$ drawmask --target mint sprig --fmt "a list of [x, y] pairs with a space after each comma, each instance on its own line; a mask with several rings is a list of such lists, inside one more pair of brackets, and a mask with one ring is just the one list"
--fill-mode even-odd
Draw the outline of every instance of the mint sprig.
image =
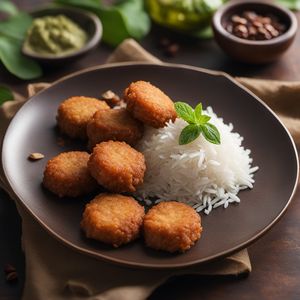
[[217, 128], [212, 124], [208, 122], [211, 118], [210, 116], [203, 114], [202, 104], [200, 103], [193, 109], [189, 104], [182, 102], [175, 102], [175, 108], [178, 116], [184, 120], [189, 124], [182, 131], [179, 137], [179, 145], [184, 145], [190, 143], [196, 139], [202, 134], [207, 141], [214, 144], [221, 144], [220, 134]]

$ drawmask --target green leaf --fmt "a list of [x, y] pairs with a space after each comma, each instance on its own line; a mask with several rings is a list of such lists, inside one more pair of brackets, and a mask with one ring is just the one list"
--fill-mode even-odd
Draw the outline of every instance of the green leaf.
[[191, 143], [193, 141], [198, 138], [201, 132], [201, 128], [199, 125], [191, 124], [190, 124], [183, 129], [179, 137], [179, 145], [183, 145]]
[[18, 10], [17, 8], [11, 1], [7, 0], [1, 0], [0, 5], [0, 11], [6, 13], [11, 16], [14, 15], [18, 14]]
[[195, 115], [197, 123], [197, 124], [201, 125], [208, 122], [208, 121], [212, 118], [206, 115], [202, 115], [202, 104], [200, 103], [196, 106], [195, 111]]
[[82, 9], [85, 9], [94, 13], [98, 16], [102, 23], [103, 27], [103, 33], [102, 40], [106, 43], [112, 46], [116, 46], [121, 43], [125, 39], [131, 36], [130, 35], [127, 29], [127, 26], [121, 12], [113, 6], [105, 7], [101, 5], [100, 1], [96, 0], [90, 0], [86, 1], [78, 0], [55, 0], [55, 3], [74, 7], [78, 7]]
[[195, 116], [197, 119], [201, 117], [202, 113], [202, 103], [199, 103], [195, 108], [194, 113], [195, 111]]
[[0, 105], [1, 105], [5, 102], [10, 100], [14, 100], [14, 98], [13, 94], [9, 88], [5, 86], [0, 86]]
[[144, 8], [143, 0], [127, 0], [119, 1], [117, 4], [109, 6], [102, 5], [100, 1], [94, 0], [83, 1], [81, 0], [55, 0], [55, 3], [82, 8], [93, 12], [99, 16], [103, 26], [103, 41], [112, 46], [116, 46], [121, 43], [125, 39], [131, 37], [136, 39], [140, 39], [148, 33], [150, 29], [150, 19]]
[[276, 2], [280, 4], [281, 4], [281, 5], [293, 10], [300, 10], [300, 0], [277, 0]]
[[18, 40], [8, 37], [4, 36], [0, 36], [0, 59], [9, 72], [22, 79], [27, 79], [27, 80], [36, 78], [42, 76], [42, 71], [39, 65], [33, 60], [26, 57], [22, 55], [21, 50], [22, 42]]
[[200, 125], [202, 130], [203, 135], [208, 142], [215, 144], [219, 144], [221, 143], [220, 138], [220, 134], [218, 130], [213, 124], [209, 123], [205, 123], [204, 125]]
[[195, 116], [193, 108], [188, 104], [183, 102], [175, 102], [175, 109], [179, 117], [186, 121], [186, 122], [195, 124]]
[[205, 27], [198, 30], [192, 31], [187, 34], [190, 35], [196, 38], [205, 40], [213, 38], [213, 31], [210, 24]]
[[32, 19], [30, 15], [26, 13], [19, 13], [14, 15], [6, 21], [0, 22], [0, 59], [9, 72], [22, 79], [32, 79], [41, 76], [42, 71], [39, 65], [34, 61], [24, 56], [21, 51], [22, 44], [26, 34], [27, 30], [32, 23]]
[[128, 31], [126, 23], [120, 11], [115, 8], [102, 8], [102, 9], [98, 11], [98, 15], [103, 25], [103, 41], [108, 44], [114, 47], [121, 43], [124, 39], [131, 37], [130, 33]]
[[202, 115], [196, 120], [199, 122], [197, 122], [199, 125], [203, 125], [208, 122], [211, 118], [211, 117], [206, 115]]
[[28, 29], [32, 22], [32, 17], [26, 13], [20, 13], [16, 15], [5, 21], [1, 22], [0, 23], [0, 37], [1, 39], [1, 35], [6, 35], [4, 36], [12, 37], [21, 41], [23, 41], [25, 37], [25, 35]]
[[120, 4], [117, 5], [116, 8], [122, 15], [127, 28], [129, 35], [137, 39], [140, 39], [145, 36], [149, 32], [151, 23], [150, 24], [150, 19], [148, 15], [144, 9], [144, 2], [140, 0], [128, 0], [126, 1], [120, 1]]
[[96, 10], [100, 8], [100, 0], [83, 0], [85, 1], [79, 0], [54, 0], [54, 3], [65, 5], [75, 6], [78, 7], [89, 10]]

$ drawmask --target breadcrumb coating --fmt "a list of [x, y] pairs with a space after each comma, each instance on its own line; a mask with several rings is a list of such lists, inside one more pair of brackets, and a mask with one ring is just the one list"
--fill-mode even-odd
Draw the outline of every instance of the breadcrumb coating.
[[65, 152], [58, 155], [48, 161], [44, 171], [43, 184], [46, 188], [52, 192], [60, 197], [75, 197], [87, 194], [95, 190], [98, 186], [96, 182], [89, 173], [87, 166], [88, 161], [90, 156], [87, 152], [75, 151]]
[[123, 141], [131, 145], [133, 145], [142, 137], [143, 133], [143, 124], [137, 120], [132, 117], [124, 108], [119, 109], [100, 110], [95, 113], [88, 123], [87, 128], [87, 134], [89, 141], [89, 148], [91, 149], [98, 143], [105, 141], [112, 140]]
[[164, 93], [158, 88], [152, 85], [151, 83], [143, 81], [138, 81], [130, 84], [128, 88], [125, 89], [124, 95], [124, 99], [127, 104], [127, 110], [137, 119], [146, 124], [155, 128], [160, 128], [164, 127], [166, 123], [170, 120], [175, 121], [177, 114], [174, 105], [173, 101]]
[[106, 102], [93, 98], [81, 96], [76, 96], [67, 99], [61, 103], [58, 109], [57, 116], [57, 122], [61, 132], [67, 135], [72, 138], [87, 139], [86, 129], [88, 121], [90, 120], [96, 111], [103, 109], [110, 109]]
[[106, 141], [108, 142], [103, 142], [95, 146], [88, 162], [88, 166], [90, 173], [97, 181], [102, 186], [113, 192], [135, 192], [137, 186], [143, 183], [144, 175], [146, 169], [145, 160], [143, 154], [139, 152], [124, 142], [112, 141]]
[[81, 227], [84, 231], [87, 237], [118, 247], [123, 244], [129, 243], [129, 242], [134, 240], [139, 236], [144, 216], [144, 209], [134, 198], [125, 196], [118, 194], [100, 194], [89, 203], [86, 205], [81, 223]]
[[170, 252], [183, 252], [191, 248], [200, 237], [202, 230], [200, 217], [195, 210], [186, 204], [173, 201], [161, 202], [149, 210], [144, 219], [144, 228], [143, 228], [146, 245], [157, 250], [164, 250]]

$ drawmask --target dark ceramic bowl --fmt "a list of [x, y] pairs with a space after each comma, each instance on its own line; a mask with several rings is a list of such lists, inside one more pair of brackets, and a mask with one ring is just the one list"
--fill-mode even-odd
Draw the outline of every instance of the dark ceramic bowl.
[[89, 51], [95, 47], [99, 43], [102, 36], [102, 25], [100, 20], [95, 14], [78, 9], [62, 7], [56, 7], [54, 8], [46, 8], [32, 12], [31, 15], [35, 18], [46, 16], [56, 16], [62, 14], [68, 17], [81, 27], [88, 35], [88, 40], [86, 44], [81, 48], [72, 52], [60, 55], [42, 54], [34, 52], [27, 47], [24, 42], [22, 49], [23, 54], [43, 64], [52, 65], [57, 65], [59, 64], [73, 61], [84, 55]]
[[[153, 64], [123, 63], [94, 67], [63, 78], [37, 94], [24, 104], [11, 122], [4, 139], [2, 151], [3, 168], [15, 199], [51, 234], [66, 245], [83, 253], [101, 259], [133, 267], [156, 268], [177, 268], [210, 261], [230, 254], [244, 248], [256, 240], [276, 223], [286, 210], [297, 185], [299, 168], [297, 152], [291, 136], [273, 112], [258, 98], [227, 75], [190, 66], [166, 64], [152, 65]], [[76, 95], [95, 97], [109, 88], [118, 94], [122, 93], [129, 83], [138, 80], [146, 80], [155, 84], [174, 100], [183, 99], [194, 107], [201, 98], [204, 106], [212, 106], [215, 112], [224, 118], [224, 123], [234, 123], [234, 131], [238, 132], [244, 137], [243, 146], [252, 151], [253, 165], [261, 168], [255, 175], [254, 189], [241, 191], [239, 195], [242, 202], [238, 205], [232, 205], [226, 209], [219, 207], [208, 216], [201, 214], [203, 233], [199, 242], [184, 254], [171, 254], [153, 250], [145, 246], [142, 239], [115, 249], [99, 242], [87, 239], [80, 230], [80, 223], [85, 205], [94, 195], [74, 199], [60, 198], [42, 188], [41, 183], [45, 166], [48, 160], [61, 152], [75, 150], [86, 151], [86, 143], [68, 140], [64, 145], [57, 143], [56, 116], [57, 109], [63, 99]], [[44, 154], [46, 158], [34, 162], [27, 160], [28, 153], [39, 152]]]
[[[247, 63], [259, 64], [272, 62], [285, 52], [293, 42], [298, 27], [297, 20], [293, 13], [286, 9], [274, 4], [264, 2], [252, 1], [238, 1], [222, 6], [215, 14], [212, 22], [215, 39], [223, 51], [236, 60]], [[232, 15], [239, 14], [245, 11], [253, 11], [259, 14], [265, 15], [270, 14], [278, 18], [287, 28], [285, 32], [277, 37], [270, 40], [262, 40], [257, 41], [244, 39], [237, 37], [226, 30], [225, 27]]]

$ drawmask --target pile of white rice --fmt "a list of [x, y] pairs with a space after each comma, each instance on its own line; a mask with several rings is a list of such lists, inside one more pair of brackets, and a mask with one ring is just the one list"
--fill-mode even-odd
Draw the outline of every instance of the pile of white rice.
[[243, 189], [252, 188], [254, 183], [253, 174], [259, 167], [251, 167], [252, 159], [250, 156], [251, 151], [242, 146], [243, 137], [233, 131], [233, 124], [224, 124], [222, 119], [217, 117], [209, 106], [204, 113], [212, 117], [210, 123], [214, 124], [218, 129], [221, 137], [221, 145], [210, 144], [202, 135], [190, 144], [184, 145], [178, 145], [179, 136], [182, 130], [187, 124], [183, 119], [177, 119], [175, 123], [169, 122], [166, 127], [160, 129], [146, 128], [144, 137], [139, 144], [138, 148], [145, 156], [147, 168], [144, 180], [144, 184], [140, 186], [136, 194], [139, 199], [150, 205], [154, 199], [155, 203], [167, 200], [175, 200], [186, 203], [194, 207], [198, 213], [203, 210], [207, 215], [215, 208], [222, 206], [226, 209], [230, 203], [239, 202], [238, 192]]

